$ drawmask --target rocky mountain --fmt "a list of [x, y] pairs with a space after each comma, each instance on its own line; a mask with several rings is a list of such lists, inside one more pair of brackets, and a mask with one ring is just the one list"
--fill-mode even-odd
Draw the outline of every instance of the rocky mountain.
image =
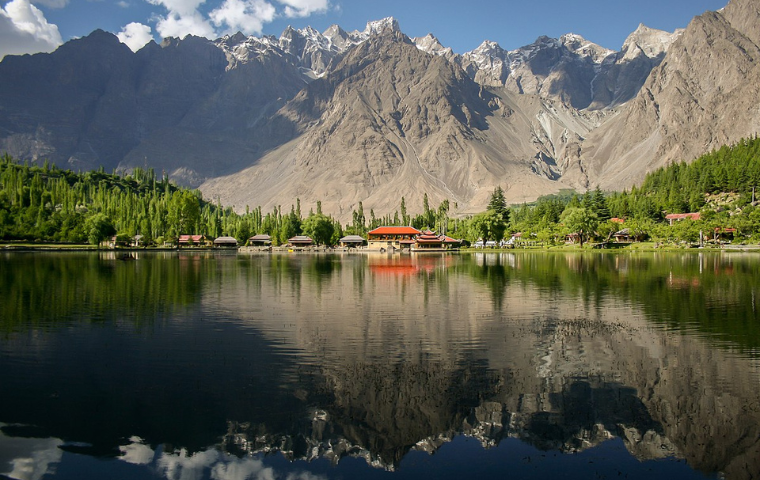
[[560, 173], [554, 159], [566, 143], [578, 140], [595, 126], [592, 119], [573, 116], [573, 109], [557, 102], [556, 106], [535, 96], [520, 96], [503, 89], [489, 90], [473, 81], [463, 70], [441, 56], [430, 55], [417, 48], [411, 40], [396, 30], [385, 31], [349, 51], [329, 74], [309, 84], [269, 122], [294, 131], [293, 140], [267, 153], [253, 167], [205, 182], [201, 190], [232, 205], [259, 204], [266, 210], [275, 207], [282, 198], [321, 199], [323, 209], [339, 216], [349, 215], [359, 201], [379, 212], [395, 211], [403, 195], [409, 207], [421, 210], [425, 193], [434, 205], [446, 199], [464, 211], [477, 211], [487, 200], [494, 185], [502, 183], [511, 199], [521, 201], [558, 189]]
[[509, 202], [522, 202], [564, 188], [622, 188], [640, 180], [647, 170], [674, 160], [691, 159], [718, 145], [733, 142], [758, 131], [758, 59], [757, 8], [753, 0], [733, 0], [722, 12], [709, 12], [694, 20], [683, 32], [668, 33], [639, 26], [616, 53], [570, 33], [558, 39], [541, 37], [530, 45], [509, 51], [488, 40], [471, 52], [456, 54], [431, 35], [410, 40], [392, 17], [371, 23], [362, 31], [347, 32], [335, 25], [320, 33], [310, 28], [285, 30], [280, 36], [248, 37], [239, 33], [213, 40], [190, 36], [153, 43], [134, 54], [111, 34], [100, 31], [67, 43], [53, 53], [5, 57], [0, 65], [0, 149], [18, 158], [41, 162], [46, 159], [66, 168], [121, 170], [149, 166], [238, 209], [260, 204], [267, 209], [300, 201], [308, 206], [322, 200], [324, 210], [344, 219], [361, 201], [379, 214], [392, 213], [404, 196], [410, 209], [420, 209], [425, 193], [434, 204], [448, 198], [461, 214], [480, 211], [495, 185], [504, 186]]
[[733, 0], [719, 12], [708, 12], [693, 19], [681, 36], [670, 45], [660, 65], [654, 68], [635, 97], [618, 116], [591, 133], [583, 143], [577, 165], [591, 181], [596, 181], [604, 188], [618, 188], [640, 180], [645, 172], [678, 161], [688, 161], [708, 151], [756, 134], [760, 129], [760, 110], [757, 105], [760, 94], [760, 37], [757, 27], [760, 22], [760, 6], [754, 0]]

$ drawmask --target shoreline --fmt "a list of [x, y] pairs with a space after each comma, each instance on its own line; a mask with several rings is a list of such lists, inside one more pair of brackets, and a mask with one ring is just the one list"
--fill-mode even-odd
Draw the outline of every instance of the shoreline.
[[112, 248], [99, 248], [89, 245], [53, 244], [14, 244], [0, 243], [0, 252], [94, 252], [98, 253], [133, 252], [174, 252], [181, 253], [218, 252], [251, 254], [252, 253], [314, 253], [323, 254], [328, 253], [385, 254], [389, 256], [432, 253], [444, 254], [453, 253], [502, 253], [531, 252], [576, 253], [582, 252], [599, 253], [660, 252], [727, 252], [760, 252], [760, 245], [728, 245], [699, 247], [668, 245], [663, 246], [648, 242], [643, 242], [616, 248], [597, 248], [562, 245], [550, 246], [517, 246], [510, 248], [474, 248], [470, 247], [447, 251], [435, 252], [402, 252], [388, 253], [375, 250], [319, 247], [314, 248], [268, 247], [240, 247], [236, 249], [226, 248], [187, 248], [183, 249], [166, 247]]

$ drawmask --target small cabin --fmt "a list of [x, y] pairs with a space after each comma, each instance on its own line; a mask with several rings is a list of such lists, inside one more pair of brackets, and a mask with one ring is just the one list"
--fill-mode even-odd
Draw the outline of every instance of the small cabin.
[[629, 228], [625, 228], [613, 234], [613, 237], [617, 243], [631, 243], [635, 241], [635, 236], [632, 235]]
[[235, 238], [228, 236], [223, 236], [215, 239], [213, 243], [215, 248], [232, 249], [238, 249], [238, 242]]
[[360, 247], [364, 245], [365, 239], [358, 235], [349, 235], [343, 237], [339, 240], [339, 244], [341, 247], [354, 248]]
[[302, 236], [296, 236], [288, 239], [288, 244], [293, 247], [300, 247], [302, 248], [312, 246], [314, 243], [313, 239], [307, 236], [300, 235]]
[[725, 227], [715, 227], [713, 234], [713, 240], [717, 243], [729, 243], [733, 241], [737, 232], [737, 228]]
[[272, 243], [271, 236], [266, 234], [258, 234], [248, 239], [248, 244], [251, 246], [255, 246], [264, 247], [271, 246]]
[[209, 238], [204, 235], [180, 235], [178, 240], [178, 244], [179, 248], [198, 247], [209, 247], [213, 246], [213, 242]]

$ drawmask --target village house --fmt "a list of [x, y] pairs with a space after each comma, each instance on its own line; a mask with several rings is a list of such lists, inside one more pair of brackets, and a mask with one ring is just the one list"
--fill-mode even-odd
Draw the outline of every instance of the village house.
[[180, 235], [178, 240], [178, 244], [179, 248], [200, 247], [204, 248], [208, 248], [213, 246], [213, 241], [204, 235]]
[[215, 239], [213, 243], [214, 248], [237, 249], [238, 247], [238, 242], [235, 238], [227, 236], [223, 236]]
[[715, 227], [713, 234], [713, 241], [716, 243], [731, 243], [734, 239], [737, 232], [737, 228], [725, 227]]
[[288, 239], [288, 245], [292, 247], [298, 247], [303, 248], [312, 246], [314, 242], [313, 239], [307, 236], [299, 235], [301, 236], [295, 236]]
[[264, 247], [271, 246], [272, 241], [270, 235], [264, 234], [258, 234], [248, 239], [248, 245], [253, 246]]
[[339, 241], [339, 246], [349, 248], [354, 248], [363, 246], [365, 242], [364, 238], [358, 235], [350, 235], [342, 237]]

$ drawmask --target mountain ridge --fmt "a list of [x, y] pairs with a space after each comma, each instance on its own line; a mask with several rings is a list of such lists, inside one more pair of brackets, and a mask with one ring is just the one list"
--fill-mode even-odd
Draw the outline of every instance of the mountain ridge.
[[[685, 30], [667, 33], [639, 25], [616, 53], [570, 33], [556, 39], [541, 37], [531, 44], [508, 52], [490, 40], [461, 55], [442, 45], [433, 34], [410, 39], [392, 17], [368, 23], [363, 31], [347, 32], [335, 24], [324, 31], [287, 28], [279, 37], [228, 35], [212, 41], [201, 37], [168, 38], [133, 53], [112, 35], [101, 31], [68, 43], [51, 54], [4, 58], [0, 67], [0, 148], [17, 158], [54, 163], [76, 169], [154, 167], [176, 181], [241, 210], [247, 205], [275, 206], [300, 201], [314, 205], [318, 200], [339, 218], [347, 217], [360, 201], [381, 213], [393, 212], [403, 196], [409, 208], [421, 208], [425, 195], [434, 203], [449, 199], [461, 215], [482, 210], [493, 187], [502, 185], [510, 202], [523, 202], [565, 188], [624, 188], [643, 178], [645, 172], [670, 161], [693, 159], [719, 142], [729, 143], [760, 131], [760, 115], [750, 107], [758, 96], [758, 49], [751, 21], [757, 10], [750, 0], [732, 0], [724, 10], [697, 17]], [[737, 108], [719, 109], [745, 96]]]

